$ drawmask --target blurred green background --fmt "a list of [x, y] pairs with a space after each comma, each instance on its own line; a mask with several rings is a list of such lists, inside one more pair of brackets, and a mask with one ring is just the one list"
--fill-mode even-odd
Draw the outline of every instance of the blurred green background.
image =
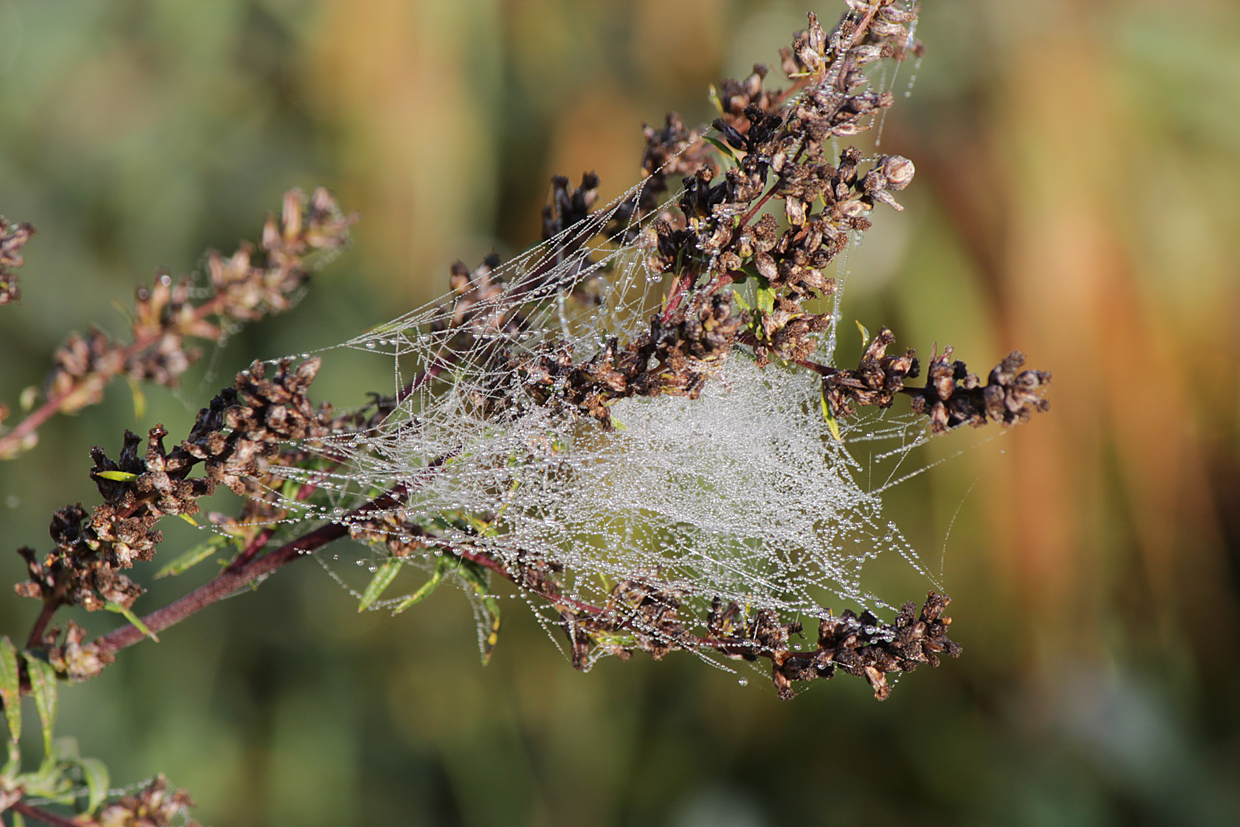
[[[467, 601], [449, 589], [399, 618], [367, 613], [310, 561], [127, 652], [97, 680], [62, 691], [61, 734], [72, 734], [124, 784], [163, 772], [198, 799], [197, 818], [213, 825], [731, 825], [939, 823], [1049, 825], [1232, 823], [1240, 807], [1240, 248], [1240, 7], [1233, 0], [1158, 2], [963, 0], [927, 3], [917, 32], [929, 50], [922, 65], [902, 68], [882, 148], [913, 158], [919, 171], [899, 215], [887, 210], [855, 260], [844, 312], [874, 328], [885, 323], [923, 354], [948, 341], [979, 371], [1016, 346], [1054, 376], [1051, 413], [1005, 435], [955, 434], [922, 459], [954, 458], [892, 493], [890, 511], [949, 589], [963, 658], [905, 677], [881, 705], [861, 682], [842, 677], [784, 703], [753, 673], [747, 686], [689, 656], [607, 662], [578, 675], [516, 601], [491, 664], [481, 669]], [[45, 526], [53, 508], [97, 499], [86, 474], [91, 444], [116, 452], [124, 428], [186, 431], [196, 410], [247, 361], [330, 345], [444, 292], [449, 262], [521, 250], [536, 238], [549, 175], [597, 169], [608, 197], [635, 182], [645, 123], [677, 108], [693, 124], [709, 117], [706, 85], [766, 60], [804, 23], [805, 6], [781, 0], [402, 2], [398, 0], [215, 0], [209, 3], [0, 0], [0, 213], [39, 228], [26, 250], [22, 305], [0, 308], [0, 398], [14, 404], [23, 387], [40, 382], [65, 334], [96, 323], [120, 333], [133, 288], [159, 271], [194, 272], [208, 247], [228, 252], [256, 233], [286, 187], [325, 185], [362, 218], [353, 248], [318, 276], [296, 310], [237, 332], [173, 393], [151, 388], [141, 422], [123, 382], [96, 408], [46, 424], [37, 450], [0, 467], [0, 535], [6, 548], [49, 546]], [[317, 396], [346, 407], [391, 384], [389, 366], [380, 361], [320, 375]], [[22, 639], [38, 607], [13, 597], [0, 601], [3, 631]], [[208, 575], [158, 583], [138, 607], [154, 608]], [[200, 539], [185, 527], [168, 529], [167, 555]], [[19, 558], [7, 550], [0, 561], [6, 583], [22, 578]], [[841, 5], [818, 2], [814, 9], [830, 24]]]

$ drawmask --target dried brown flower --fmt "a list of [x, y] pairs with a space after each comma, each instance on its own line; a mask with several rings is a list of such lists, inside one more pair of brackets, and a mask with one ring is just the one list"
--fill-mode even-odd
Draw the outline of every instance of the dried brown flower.
[[23, 258], [20, 254], [20, 249], [36, 231], [29, 223], [15, 224], [0, 216], [0, 306], [16, 301], [21, 297], [15, 270], [23, 264]]
[[144, 788], [136, 794], [124, 797], [117, 802], [106, 806], [98, 815], [98, 824], [102, 827], [172, 827], [175, 823], [187, 827], [199, 827], [196, 821], [187, 819], [187, 811], [195, 805], [185, 790], [170, 791], [165, 777], [159, 774]]

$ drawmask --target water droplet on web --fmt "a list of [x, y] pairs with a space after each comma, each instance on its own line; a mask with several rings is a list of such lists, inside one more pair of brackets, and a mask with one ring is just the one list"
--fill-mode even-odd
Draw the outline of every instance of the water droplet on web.
[[739, 685], [743, 687], [748, 685], [748, 679], [744, 678], [740, 678], [737, 682]]

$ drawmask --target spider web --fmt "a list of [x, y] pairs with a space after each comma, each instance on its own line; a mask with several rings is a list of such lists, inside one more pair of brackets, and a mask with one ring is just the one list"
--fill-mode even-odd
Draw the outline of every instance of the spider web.
[[[484, 274], [497, 289], [471, 305], [463, 326], [456, 292], [324, 351], [351, 349], [391, 362], [396, 407], [374, 430], [331, 437], [317, 449], [337, 464], [332, 471], [303, 472], [301, 478], [333, 493], [333, 504], [323, 509], [286, 501], [302, 518], [351, 522], [350, 509], [384, 491], [407, 492], [393, 514], [408, 524], [429, 527], [442, 542], [405, 561], [432, 568], [445, 547], [470, 548], [512, 571], [537, 560], [556, 571], [563, 601], [604, 606], [619, 583], [642, 581], [676, 596], [686, 630], [699, 635], [713, 601], [736, 602], [747, 613], [770, 608], [786, 619], [818, 617], [830, 603], [891, 610], [866, 584], [862, 569], [881, 555], [897, 555], [935, 586], [934, 579], [896, 526], [882, 515], [881, 480], [871, 485], [872, 463], [886, 461], [895, 471], [924, 436], [912, 420], [873, 415], [838, 423], [838, 435], [823, 414], [818, 376], [779, 361], [760, 368], [746, 348], [735, 347], [697, 399], [671, 396], [625, 398], [611, 406], [617, 430], [607, 432], [597, 421], [537, 402], [499, 352], [532, 355], [559, 348], [578, 365], [606, 347], [609, 340], [629, 341], [646, 331], [668, 288], [661, 275], [646, 271], [643, 253], [653, 237], [648, 227], [664, 210], [634, 211], [647, 180], [551, 239]], [[840, 315], [836, 293], [831, 326], [820, 335], [815, 361], [832, 364]], [[557, 606], [526, 596], [548, 629], [559, 620]], [[487, 402], [504, 399], [503, 414], [493, 414]], [[390, 608], [402, 602], [397, 597], [373, 605]], [[842, 286], [847, 256], [836, 264]], [[754, 305], [753, 287], [737, 289]]]

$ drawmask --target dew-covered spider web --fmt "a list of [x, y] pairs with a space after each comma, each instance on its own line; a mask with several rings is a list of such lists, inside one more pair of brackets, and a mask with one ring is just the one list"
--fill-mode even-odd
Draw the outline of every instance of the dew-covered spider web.
[[[898, 528], [884, 515], [880, 494], [886, 485], [909, 472], [902, 463], [923, 439], [922, 427], [905, 417], [872, 415], [837, 422], [825, 416], [819, 376], [778, 359], [761, 367], [750, 349], [736, 346], [721, 364], [710, 365], [699, 398], [664, 395], [621, 399], [610, 406], [614, 429], [530, 390], [530, 376], [512, 368], [523, 357], [557, 355], [573, 365], [646, 332], [670, 289], [666, 277], [649, 271], [646, 261], [660, 207], [639, 209], [645, 182], [515, 259], [454, 274], [453, 292], [338, 346], [386, 360], [392, 371], [390, 412], [371, 428], [329, 437], [315, 448], [327, 462], [299, 478], [331, 492], [332, 504], [319, 508], [290, 500], [286, 504], [299, 518], [370, 524], [379, 513], [405, 528], [406, 562], [432, 571], [444, 557], [492, 561], [507, 573], [556, 638], [564, 607], [609, 605], [621, 584], [649, 584], [675, 598], [688, 633], [701, 635], [712, 604], [735, 602], [746, 614], [769, 608], [788, 620], [819, 618], [829, 606], [883, 609], [914, 595], [900, 595], [890, 602], [871, 590], [863, 569], [879, 556], [896, 557], [938, 587]], [[841, 290], [825, 301], [834, 321], [820, 336], [814, 361], [833, 365], [840, 314]], [[553, 600], [528, 587], [546, 575], [558, 583]], [[386, 559], [382, 546], [358, 555], [373, 571]], [[387, 492], [400, 495], [381, 510], [355, 510]], [[384, 595], [374, 607], [399, 607], [407, 597]], [[756, 302], [752, 283], [735, 287], [749, 306]], [[836, 260], [843, 276], [847, 255]]]

